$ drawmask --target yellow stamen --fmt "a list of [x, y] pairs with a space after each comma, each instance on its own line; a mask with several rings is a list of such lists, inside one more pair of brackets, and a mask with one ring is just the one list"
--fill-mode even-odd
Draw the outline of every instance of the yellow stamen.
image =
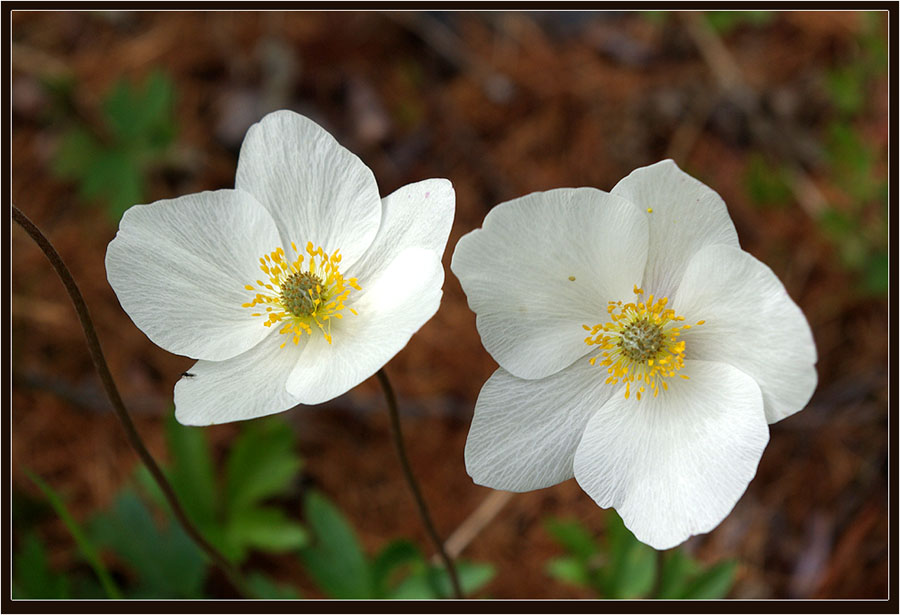
[[[243, 303], [242, 307], [250, 308], [260, 304], [266, 304], [265, 313], [253, 312], [251, 317], [265, 316], [264, 326], [269, 327], [278, 322], [281, 326], [279, 333], [291, 336], [279, 346], [283, 349], [289, 341], [298, 346], [303, 335], [312, 335], [314, 326], [321, 331], [328, 344], [332, 343], [331, 320], [344, 318], [341, 313], [352, 289], [361, 290], [356, 278], [345, 279], [338, 269], [342, 257], [338, 250], [329, 256], [321, 246], [315, 247], [309, 241], [306, 246], [308, 261], [299, 251], [295, 243], [290, 243], [294, 252], [293, 261], [288, 260], [284, 249], [279, 247], [260, 258], [260, 269], [268, 278], [268, 284], [258, 279], [256, 284], [266, 291], [255, 293], [251, 302]], [[246, 290], [255, 292], [255, 286], [245, 285]], [[354, 315], [358, 315], [355, 309], [349, 308]], [[308, 265], [302, 266], [306, 259]]]
[[[667, 380], [684, 367], [685, 341], [678, 339], [683, 331], [690, 329], [692, 325], [677, 325], [685, 319], [675, 314], [674, 310], [665, 308], [669, 300], [665, 297], [657, 299], [651, 294], [643, 301], [644, 290], [635, 285], [633, 289], [636, 298], [634, 302], [610, 301], [607, 310], [610, 321], [592, 326], [581, 325], [590, 335], [584, 339], [586, 345], [599, 347], [600, 353], [588, 359], [591, 365], [600, 364], [610, 376], [604, 381], [608, 384], [626, 383], [624, 398], [630, 398], [632, 381], [640, 383], [635, 396], [639, 401], [649, 388], [657, 398], [660, 389], [668, 390]], [[706, 321], [700, 320], [694, 326], [703, 325]], [[690, 379], [686, 374], [677, 374], [684, 379]]]

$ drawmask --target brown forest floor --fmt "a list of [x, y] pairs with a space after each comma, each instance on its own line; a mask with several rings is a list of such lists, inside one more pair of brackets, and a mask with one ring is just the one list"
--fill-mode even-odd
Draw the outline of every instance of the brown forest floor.
[[[774, 426], [756, 478], [731, 514], [715, 532], [689, 540], [688, 548], [705, 561], [736, 557], [741, 563], [732, 597], [874, 598], [887, 596], [887, 308], [885, 299], [862, 294], [802, 202], [779, 208], [759, 208], [746, 196], [742, 178], [752, 152], [778, 148], [757, 139], [741, 109], [720, 102], [716, 77], [682, 21], [672, 16], [664, 27], [640, 15], [551, 16], [513, 13], [445, 15], [354, 13], [129, 13], [120, 14], [15, 12], [12, 19], [13, 59], [12, 199], [47, 233], [72, 270], [92, 310], [112, 369], [152, 451], [164, 458], [163, 419], [171, 410], [172, 386], [191, 361], [156, 348], [126, 317], [106, 281], [102, 259], [116, 229], [100, 208], [79, 205], [72, 184], [54, 178], [49, 168], [61, 131], [44, 119], [40, 74], [63, 69], [77, 77], [75, 104], [82, 115], [96, 114], [103, 94], [121, 77], [140, 78], [155, 66], [165, 70], [177, 86], [178, 168], [150, 173], [148, 200], [232, 186], [238, 146], [246, 126], [271, 109], [289, 107], [317, 119], [373, 169], [383, 195], [410, 181], [437, 176], [451, 178], [457, 193], [457, 213], [444, 261], [447, 273], [442, 309], [387, 367], [400, 397], [412, 460], [441, 533], [448, 535], [489, 495], [464, 472], [463, 448], [475, 397], [496, 366], [482, 347], [458, 282], [449, 270], [449, 257], [460, 236], [479, 225], [491, 205], [532, 191], [564, 186], [611, 187], [632, 169], [669, 156], [717, 190], [728, 204], [744, 248], [771, 266], [810, 320], [819, 351], [819, 389], [806, 410]], [[21, 469], [29, 467], [65, 495], [76, 518], [85, 518], [108, 503], [137, 463], [102, 395], [68, 298], [43, 257], [19, 229], [12, 229], [12, 467], [15, 492], [37, 495]], [[338, 502], [371, 550], [403, 535], [428, 545], [395, 458], [377, 385], [369, 382], [326, 405], [290, 411], [309, 479]], [[764, 98], [802, 138], [819, 140], [826, 108], [820, 86], [823, 72], [845, 54], [860, 26], [858, 16], [838, 13], [782, 13], [764, 27], [739, 27], [722, 38], [747, 84]], [[547, 515], [573, 516], [600, 533], [605, 514], [571, 481], [553, 488], [515, 496], [465, 551], [466, 557], [495, 563], [498, 573], [484, 593], [494, 598], [589, 598], [589, 593], [552, 581], [543, 571], [546, 560], [561, 553], [540, 523]], [[859, 128], [887, 159], [887, 79], [877, 81]], [[76, 551], [62, 523], [48, 519], [41, 528], [58, 567], [72, 561]], [[813, 183], [830, 199], [836, 192], [825, 167], [801, 161]], [[218, 452], [224, 451], [236, 428], [226, 425], [208, 429]], [[285, 581], [301, 574], [286, 558], [266, 563]]]

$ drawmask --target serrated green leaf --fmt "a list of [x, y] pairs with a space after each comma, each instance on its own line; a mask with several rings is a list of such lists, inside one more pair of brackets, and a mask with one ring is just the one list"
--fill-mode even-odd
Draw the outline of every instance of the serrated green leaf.
[[562, 546], [573, 555], [585, 561], [600, 551], [600, 547], [590, 532], [583, 527], [579, 522], [575, 521], [550, 518], [545, 521], [544, 525], [549, 534]]
[[64, 524], [75, 541], [81, 555], [89, 564], [99, 579], [108, 597], [115, 599], [121, 598], [121, 594], [116, 586], [99, 556], [94, 546], [82, 530], [80, 526], [70, 514], [61, 497], [45, 482], [41, 478], [25, 469], [26, 476], [40, 489]]
[[307, 570], [322, 591], [330, 597], [339, 599], [370, 598], [374, 595], [369, 566], [366, 557], [354, 531], [342, 514], [323, 494], [314, 491], [307, 494], [305, 506], [307, 524], [312, 534], [311, 544], [300, 550], [300, 556]]
[[283, 510], [271, 507], [243, 509], [237, 516], [230, 518], [227, 533], [227, 539], [237, 550], [237, 561], [243, 560], [245, 548], [257, 548], [271, 552], [283, 552], [301, 548], [309, 542], [308, 532], [298, 523], [289, 519]]
[[728, 561], [716, 565], [698, 575], [685, 589], [682, 597], [686, 599], [713, 599], [724, 598], [732, 587], [737, 566], [737, 561]]
[[168, 145], [174, 135], [174, 128], [172, 116], [174, 96], [174, 87], [170, 79], [160, 72], [156, 71], [149, 75], [140, 86], [135, 86], [123, 80], [116, 83], [104, 102], [104, 110], [111, 130], [121, 144], [134, 152], [147, 147], [156, 149]]
[[226, 477], [226, 509], [230, 518], [236, 515], [238, 511], [250, 508], [268, 497], [287, 494], [290, 490], [295, 476], [302, 466], [301, 459], [294, 449], [294, 435], [289, 425], [278, 417], [249, 422], [234, 444], [227, 462]]
[[377, 597], [382, 598], [392, 593], [392, 587], [397, 584], [392, 582], [392, 578], [401, 572], [402, 568], [411, 566], [415, 564], [425, 565], [424, 559], [418, 548], [410, 540], [393, 540], [379, 552], [370, 567], [373, 586]]
[[551, 559], [546, 565], [546, 571], [548, 575], [560, 581], [580, 587], [591, 587], [591, 574], [586, 564], [582, 559], [568, 556]]
[[30, 532], [24, 536], [20, 549], [13, 556], [12, 561], [13, 565], [12, 598], [17, 599], [66, 599], [71, 597], [69, 581], [65, 576], [54, 571], [50, 568], [45, 547], [35, 532]]
[[140, 498], [130, 488], [119, 493], [113, 508], [98, 515], [90, 525], [90, 533], [96, 542], [114, 551], [135, 573], [136, 588], [131, 593], [131, 597], [148, 598], [202, 598], [202, 587], [207, 570], [205, 556], [177, 524], [171, 522], [164, 528], [157, 527], [150, 512]]

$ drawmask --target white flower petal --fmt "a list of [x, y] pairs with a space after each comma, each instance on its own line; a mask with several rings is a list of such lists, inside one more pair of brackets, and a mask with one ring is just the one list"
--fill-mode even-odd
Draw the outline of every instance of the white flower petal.
[[117, 235], [108, 246], [106, 257], [107, 276], [123, 308], [137, 325], [153, 342], [171, 352], [201, 359], [222, 360], [238, 355], [260, 341], [268, 331], [258, 318], [251, 317], [252, 310], [240, 307], [253, 297], [244, 285], [253, 284], [261, 275], [258, 258], [279, 245], [278, 233], [270, 215], [248, 194], [233, 189], [189, 195], [148, 205], [135, 206], [124, 212]]
[[462, 284], [471, 309], [477, 314], [476, 324], [484, 346], [501, 367], [521, 378], [541, 378], [557, 372], [588, 352], [583, 325], [593, 325], [607, 319], [607, 301], [627, 299], [642, 276], [647, 252], [647, 218], [626, 200], [592, 188], [577, 188], [534, 193], [496, 206], [486, 216], [483, 227], [463, 236], [454, 252], [451, 268]]
[[739, 247], [738, 238], [725, 203], [717, 193], [698, 180], [685, 173], [670, 159], [637, 169], [618, 182], [611, 192], [629, 200], [643, 212], [652, 209], [647, 215], [649, 223], [649, 252], [642, 286], [648, 293], [671, 298], [692, 255], [706, 245], [721, 244]]
[[770, 268], [748, 253], [730, 246], [708, 246], [691, 259], [672, 304], [673, 309], [690, 324], [699, 320], [705, 320], [703, 325], [693, 327], [682, 334], [688, 357], [729, 363], [753, 377], [761, 389], [768, 423], [773, 423], [802, 409], [809, 400], [817, 384], [816, 362], [817, 354], [810, 327], [800, 308], [792, 301], [784, 287]]
[[487, 381], [479, 394], [465, 449], [466, 470], [476, 483], [496, 489], [520, 492], [548, 487], [573, 477], [574, 455], [588, 419], [608, 400], [615, 387], [603, 384], [605, 373], [601, 368], [591, 366], [585, 358], [544, 379], [534, 380], [519, 379], [500, 368]]
[[209, 425], [256, 418], [290, 409], [300, 402], [284, 389], [288, 376], [304, 351], [290, 345], [282, 349], [280, 345], [285, 337], [270, 329], [265, 329], [269, 336], [245, 353], [224, 361], [198, 361], [175, 386], [174, 396], [176, 420], [185, 425]]
[[690, 380], [675, 379], [656, 399], [649, 395], [640, 400], [614, 395], [589, 421], [574, 460], [575, 477], [583, 489], [602, 507], [615, 507], [626, 525], [639, 540], [661, 550], [676, 546], [692, 535], [707, 532], [716, 527], [732, 509], [753, 477], [768, 439], [768, 430], [759, 389], [751, 377], [724, 363], [688, 361], [680, 372], [690, 376]]
[[351, 314], [348, 309], [343, 310], [343, 319], [333, 321], [332, 343], [328, 344], [323, 335], [314, 329], [313, 335], [303, 337], [307, 345], [303, 357], [288, 377], [287, 389], [305, 404], [318, 404], [337, 397], [371, 376], [405, 346], [411, 337], [438, 309], [442, 293], [441, 288], [444, 276], [439, 257], [434, 252], [419, 248], [409, 248], [397, 257], [376, 280], [372, 281], [358, 300], [347, 301], [347, 306], [357, 310], [358, 315]]
[[355, 277], [364, 285], [366, 280], [375, 279], [405, 248], [416, 247], [431, 250], [440, 258], [444, 252], [455, 212], [455, 193], [449, 179], [426, 179], [400, 188], [382, 200], [382, 216], [378, 232], [362, 259], [346, 270], [345, 277]]
[[235, 186], [252, 194], [268, 209], [276, 223], [286, 250], [293, 241], [301, 251], [309, 241], [331, 254], [338, 248], [343, 256], [342, 266], [345, 270], [363, 255], [375, 236], [381, 219], [381, 204], [376, 183], [371, 171], [359, 158], [343, 147], [327, 132], [311, 120], [293, 112], [284, 110], [270, 113], [248, 130], [241, 148]]

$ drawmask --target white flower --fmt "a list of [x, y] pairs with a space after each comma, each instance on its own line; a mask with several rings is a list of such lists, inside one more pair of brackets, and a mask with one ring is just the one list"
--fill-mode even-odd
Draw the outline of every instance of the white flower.
[[615, 507], [636, 538], [658, 549], [673, 547], [694, 534], [711, 531], [727, 516], [753, 477], [768, 438], [768, 425], [804, 408], [816, 386], [816, 352], [808, 322], [771, 270], [741, 248], [723, 199], [668, 160], [633, 171], [609, 193], [590, 188], [559, 189], [536, 193], [498, 205], [485, 217], [484, 226], [459, 240], [450, 266], [463, 285], [485, 347], [501, 366], [482, 387], [465, 450], [467, 470], [477, 484], [510, 491], [534, 491], [574, 477], [601, 507]]
[[203, 425], [253, 418], [285, 410], [299, 404], [317, 404], [335, 398], [369, 377], [393, 357], [438, 309], [444, 275], [441, 263], [455, 209], [455, 195], [449, 180], [431, 179], [405, 186], [382, 200], [370, 169], [313, 121], [287, 110], [271, 113], [249, 129], [241, 149], [234, 189], [200, 193], [130, 208], [122, 218], [118, 234], [106, 250], [107, 277], [125, 311], [153, 342], [171, 352], [200, 359], [175, 386], [176, 417], [184, 424]]

